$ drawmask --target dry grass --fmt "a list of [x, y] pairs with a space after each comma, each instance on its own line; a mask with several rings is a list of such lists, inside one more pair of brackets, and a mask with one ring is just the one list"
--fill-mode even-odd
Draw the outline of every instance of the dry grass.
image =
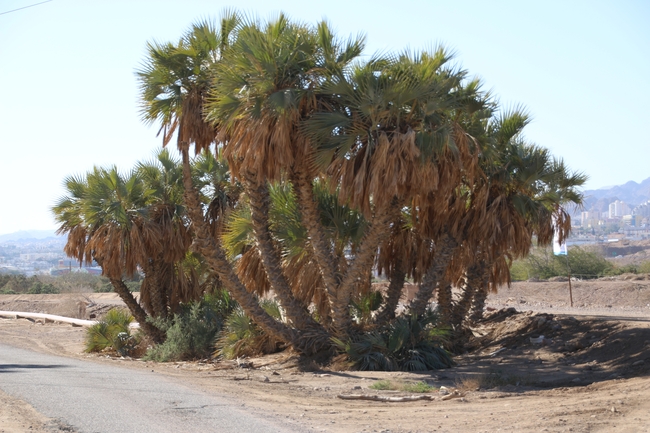
[[416, 393], [426, 393], [431, 392], [438, 389], [424, 382], [407, 382], [401, 381], [381, 380], [374, 383], [370, 386], [371, 389], [380, 390], [396, 390], [405, 392]]
[[74, 318], [78, 318], [79, 309], [77, 304], [78, 300], [77, 298], [66, 298], [57, 303], [51, 310], [50, 314], [67, 317]]

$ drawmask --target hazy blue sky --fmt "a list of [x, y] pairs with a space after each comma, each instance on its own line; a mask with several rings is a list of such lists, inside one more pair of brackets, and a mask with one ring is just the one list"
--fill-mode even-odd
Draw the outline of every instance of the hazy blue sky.
[[[456, 51], [457, 61], [473, 75], [480, 76], [506, 107], [523, 103], [535, 120], [527, 129], [527, 138], [564, 158], [570, 167], [590, 175], [589, 189], [650, 178], [650, 1], [437, 1], [329, 0], [324, 2], [237, 0], [238, 9], [267, 18], [280, 11], [308, 23], [327, 18], [340, 35], [363, 33], [367, 36], [367, 52], [425, 48], [439, 42]], [[145, 55], [145, 43], [150, 40], [174, 41], [198, 18], [217, 17], [223, 9], [235, 5], [227, 1], [57, 0], [0, 16], [0, 234], [26, 229], [47, 229], [56, 227], [48, 208], [63, 194], [62, 181], [66, 175], [83, 173], [96, 164], [130, 168], [137, 160], [150, 157], [160, 145], [155, 128], [144, 126], [139, 119], [135, 70]], [[0, 13], [43, 1], [39, 0], [0, 0]]]

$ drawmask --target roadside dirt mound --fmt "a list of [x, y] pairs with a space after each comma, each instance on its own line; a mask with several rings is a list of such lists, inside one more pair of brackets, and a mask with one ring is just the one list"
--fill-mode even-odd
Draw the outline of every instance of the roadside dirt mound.
[[609, 379], [650, 375], [650, 328], [629, 325], [625, 322], [583, 318], [579, 320], [571, 316], [558, 316], [546, 313], [520, 312], [511, 307], [488, 314], [484, 320], [471, 330], [472, 334], [466, 345], [468, 359], [490, 365], [532, 386], [575, 386]]

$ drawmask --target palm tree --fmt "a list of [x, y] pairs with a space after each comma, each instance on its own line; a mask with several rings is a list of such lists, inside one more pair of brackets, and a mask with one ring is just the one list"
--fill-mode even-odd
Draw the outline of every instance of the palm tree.
[[232, 34], [240, 25], [239, 14], [226, 12], [218, 28], [207, 21], [194, 24], [177, 44], [150, 44], [148, 57], [141, 69], [137, 72], [141, 85], [142, 112], [144, 121], [152, 123], [159, 122], [164, 133], [163, 144], [168, 144], [176, 133], [178, 147], [182, 155], [185, 201], [188, 215], [192, 221], [195, 240], [194, 245], [247, 314], [275, 338], [285, 342], [297, 341], [296, 332], [267, 314], [260, 306], [257, 298], [248, 291], [234, 271], [219, 240], [213, 236], [213, 232], [203, 213], [201, 198], [193, 183], [188, 148], [193, 144], [196, 153], [209, 148], [215, 141], [216, 130], [214, 126], [204, 120], [204, 109], [212, 79], [212, 67], [219, 61], [231, 42]]
[[244, 184], [250, 203], [251, 214], [261, 260], [270, 284], [295, 325], [300, 328], [315, 326], [307, 312], [305, 304], [294, 299], [290, 282], [282, 268], [281, 253], [274, 245], [268, 219], [270, 207], [269, 194], [269, 183], [282, 181], [284, 176], [292, 181], [300, 205], [301, 219], [309, 235], [311, 249], [327, 291], [331, 296], [339, 283], [339, 274], [332, 246], [320, 223], [320, 213], [314, 196], [313, 183], [317, 173], [312, 162], [314, 152], [299, 130], [301, 121], [307, 118], [318, 108], [317, 87], [329, 73], [342, 70], [361, 51], [361, 40], [351, 41], [344, 47], [338, 46], [326, 23], [320, 23], [315, 30], [303, 25], [292, 24], [282, 14], [278, 19], [263, 26], [255, 22], [248, 23], [240, 29], [236, 41], [226, 55], [226, 60], [215, 68], [215, 85], [212, 91], [212, 100], [208, 105], [208, 118], [220, 126], [219, 141], [227, 144], [224, 152], [234, 175]]
[[548, 245], [552, 241], [554, 232], [558, 229], [563, 240], [570, 230], [570, 219], [562, 207], [569, 205], [581, 205], [583, 196], [577, 189], [587, 180], [584, 175], [569, 172], [562, 162], [553, 158], [547, 149], [527, 144], [522, 137], [522, 131], [529, 121], [528, 115], [519, 108], [500, 116], [487, 125], [487, 134], [491, 143], [492, 154], [487, 153], [483, 161], [484, 179], [474, 185], [474, 200], [468, 210], [466, 232], [480, 232], [481, 236], [470, 242], [479, 253], [469, 259], [465, 292], [456, 308], [454, 325], [458, 327], [471, 307], [472, 311], [470, 318], [474, 321], [480, 319], [489, 287], [510, 282], [509, 264], [513, 258], [528, 256], [534, 237], [540, 245]]
[[157, 341], [163, 340], [163, 333], [147, 321], [148, 315], [131, 294], [123, 280], [123, 275], [132, 276], [139, 265], [147, 261], [152, 251], [161, 249], [159, 227], [147, 219], [146, 201], [150, 192], [145, 188], [141, 179], [132, 172], [126, 177], [121, 175], [115, 167], [108, 169], [96, 167], [84, 177], [69, 177], [64, 181], [69, 194], [61, 198], [53, 208], [56, 220], [60, 224], [57, 234], [68, 233], [68, 240], [64, 249], [67, 255], [88, 263], [95, 261], [102, 267], [103, 274], [109, 279], [115, 290], [147, 333]]
[[160, 228], [160, 242], [164, 247], [143, 264], [145, 275], [143, 285], [141, 302], [152, 310], [155, 316], [167, 316], [168, 310], [174, 311], [180, 303], [199, 299], [202, 293], [199, 282], [199, 276], [191, 265], [192, 261], [188, 254], [192, 239], [185, 217], [185, 210], [183, 206], [183, 171], [179, 161], [173, 158], [166, 149], [157, 152], [154, 160], [139, 163], [136, 168], [137, 173], [143, 180], [144, 185], [152, 192], [147, 202], [149, 219]]
[[369, 222], [369, 228], [356, 256], [342, 280], [334, 302], [335, 321], [339, 327], [338, 332], [345, 334], [349, 328], [350, 318], [346, 308], [356, 284], [367, 269], [371, 268], [379, 245], [389, 234], [394, 223], [399, 221], [401, 209], [415, 200], [420, 204], [427, 202], [432, 208], [437, 206], [451, 194], [456, 183], [461, 179], [463, 165], [469, 177], [475, 165], [474, 143], [462, 130], [455, 118], [468, 107], [467, 100], [480, 101], [476, 94], [472, 95], [464, 85], [465, 72], [448, 66], [451, 56], [441, 48], [431, 54], [411, 55], [405, 54], [396, 58], [377, 58], [366, 64], [357, 66], [344, 77], [330, 80], [324, 84], [322, 92], [331, 95], [333, 109], [316, 113], [307, 121], [305, 129], [317, 146], [318, 160], [324, 164], [327, 175], [340, 185], [340, 199], [363, 211]]

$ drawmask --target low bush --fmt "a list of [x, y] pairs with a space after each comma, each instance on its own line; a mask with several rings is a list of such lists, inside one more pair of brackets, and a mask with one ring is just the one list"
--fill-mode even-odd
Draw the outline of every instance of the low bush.
[[442, 346], [446, 332], [436, 327], [438, 316], [432, 311], [428, 311], [421, 317], [409, 315], [400, 316], [391, 324], [385, 328], [367, 333], [346, 342], [336, 339], [332, 339], [341, 352], [346, 353], [352, 366], [360, 370], [369, 370], [392, 371], [396, 370], [417, 371], [432, 370], [451, 367], [454, 363], [449, 354]]
[[368, 387], [371, 389], [378, 390], [394, 390], [398, 389], [396, 387], [391, 381], [387, 380], [378, 380]]
[[[239, 357], [254, 356], [277, 352], [281, 347], [281, 342], [266, 333], [249, 318], [241, 308], [236, 308], [227, 319], [215, 345], [216, 350], [215, 355], [223, 357], [227, 359], [233, 359]], [[277, 320], [282, 320], [283, 316], [278, 302], [266, 300], [261, 303], [262, 308], [270, 315]]]
[[639, 273], [639, 269], [637, 265], [631, 264], [632, 265], [619, 266], [615, 266], [607, 272], [607, 275], [613, 276], [617, 275], [628, 274], [637, 274]]
[[646, 273], [650, 274], [650, 261], [646, 261], [638, 265], [637, 269], [639, 273], [643, 273], [646, 274]]
[[60, 289], [56, 288], [53, 284], [45, 284], [40, 282], [36, 282], [31, 286], [27, 292], [29, 294], [56, 294], [60, 293]]
[[132, 315], [127, 310], [121, 309], [111, 309], [106, 314], [102, 320], [88, 328], [86, 332], [86, 352], [98, 352], [107, 349], [112, 349], [122, 356], [126, 356], [130, 355], [137, 345], [137, 339], [131, 335], [129, 325], [134, 320]]
[[416, 393], [427, 393], [438, 389], [422, 381], [418, 382], [397, 382], [386, 380], [380, 380], [373, 383], [369, 388], [377, 390], [396, 390], [405, 392]]
[[[94, 293], [108, 293], [113, 291], [113, 287], [111, 283], [102, 277], [102, 281], [93, 288]], [[139, 292], [141, 285], [141, 281], [126, 281], [125, 283], [130, 292]]]
[[531, 278], [544, 279], [560, 276], [567, 277], [570, 270], [571, 276], [586, 279], [591, 279], [609, 275], [615, 270], [614, 266], [608, 261], [598, 251], [582, 247], [574, 246], [569, 248], [567, 256], [554, 256], [551, 248], [540, 248], [536, 249], [525, 259], [513, 262], [510, 272], [513, 280], [517, 281], [526, 280]]
[[421, 382], [408, 382], [403, 384], [401, 390], [406, 392], [419, 393], [427, 393], [437, 389], [436, 388], [424, 382], [420, 381]]
[[166, 332], [166, 338], [164, 342], [149, 349], [144, 358], [160, 362], [207, 358], [211, 354], [216, 336], [222, 328], [225, 318], [238, 306], [226, 291], [219, 291], [212, 294], [207, 295], [200, 301], [188, 304], [182, 304], [178, 313], [174, 314], [173, 318], [165, 320], [159, 319], [154, 321], [154, 325]]

